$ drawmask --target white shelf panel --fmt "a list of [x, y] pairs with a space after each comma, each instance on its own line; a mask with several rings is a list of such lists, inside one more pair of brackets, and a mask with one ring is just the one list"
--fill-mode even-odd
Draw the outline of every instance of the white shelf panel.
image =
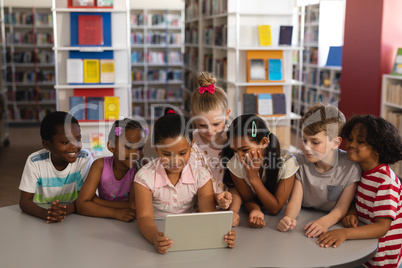
[[383, 103], [383, 104], [389, 107], [396, 108], [397, 109], [401, 109], [402, 111], [402, 106], [400, 105], [395, 104], [386, 102]]
[[62, 13], [81, 12], [88, 12], [92, 13], [96, 12], [96, 13], [100, 12], [107, 13], [126, 13], [127, 11], [128, 10], [124, 9], [106, 8], [52, 8], [51, 11], [54, 11]]
[[56, 51], [71, 51], [90, 52], [96, 52], [111, 51], [124, 50], [131, 49], [128, 47], [121, 47], [117, 46], [109, 47], [86, 47], [78, 46], [76, 47], [54, 47], [52, 48]]
[[[269, 50], [303, 50], [303, 47], [295, 46], [258, 46], [252, 46], [248, 47], [238, 47], [238, 50], [262, 50], [260, 51]], [[237, 49], [234, 47], [228, 47], [228, 49], [233, 50]]]
[[92, 85], [90, 84], [85, 84], [83, 85], [55, 85], [54, 87], [57, 89], [67, 89], [84, 88], [91, 89], [91, 88], [95, 89], [100, 88], [98, 89], [107, 88], [131, 88], [131, 85], [129, 84], [115, 84], [109, 85], [111, 84], [106, 85], [102, 84], [96, 84]]
[[303, 85], [303, 82], [295, 80], [291, 80], [293, 81], [285, 82], [269, 82], [259, 83], [243, 82], [239, 82], [239, 83], [228, 81], [228, 83], [231, 83], [237, 86], [280, 86], [289, 85], [293, 86], [298, 85]]

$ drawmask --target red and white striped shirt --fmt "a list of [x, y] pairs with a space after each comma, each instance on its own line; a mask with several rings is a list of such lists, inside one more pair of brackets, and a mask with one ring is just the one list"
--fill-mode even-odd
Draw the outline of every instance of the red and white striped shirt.
[[371, 170], [363, 173], [362, 178], [358, 185], [356, 197], [356, 207], [358, 215], [360, 221], [366, 224], [371, 224], [375, 222], [375, 218], [380, 217], [388, 217], [393, 219], [390, 227], [385, 236], [379, 238], [379, 246], [376, 255], [369, 261], [365, 265], [369, 267], [397, 267], [402, 261], [402, 197], [402, 187], [398, 178], [388, 165], [382, 164]]

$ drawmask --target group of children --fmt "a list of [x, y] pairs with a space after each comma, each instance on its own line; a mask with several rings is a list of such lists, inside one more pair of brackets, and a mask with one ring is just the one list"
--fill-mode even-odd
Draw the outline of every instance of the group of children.
[[[379, 238], [379, 246], [376, 255], [364, 265], [368, 267], [398, 267], [402, 261], [402, 188], [400, 180], [388, 166], [402, 159], [402, 148], [401, 137], [394, 126], [382, 118], [358, 115], [347, 122], [341, 112], [333, 106], [315, 105], [302, 117], [302, 152], [295, 155], [282, 148], [277, 137], [269, 130], [264, 120], [254, 114], [240, 115], [228, 127], [227, 123], [230, 113], [226, 93], [216, 85], [216, 78], [204, 71], [198, 78], [199, 88], [195, 90], [191, 98], [191, 120], [187, 119], [178, 110], [168, 109], [154, 124], [152, 134], [152, 145], [159, 157], [142, 166], [143, 147], [149, 131], [136, 121], [129, 119], [117, 120], [110, 130], [107, 147], [113, 156], [93, 160], [91, 154], [82, 148], [79, 122], [67, 112], [56, 112], [46, 115], [41, 124], [41, 136], [44, 149], [30, 155], [27, 160], [20, 184], [21, 195], [20, 208], [25, 212], [44, 219], [49, 223], [63, 221], [65, 216], [74, 212], [88, 216], [113, 218], [127, 222], [136, 220], [140, 231], [147, 240], [154, 245], [159, 253], [166, 253], [173, 242], [157, 229], [155, 219], [171, 213], [206, 212], [229, 209], [234, 212], [233, 226], [239, 225], [239, 211], [242, 205], [248, 211], [248, 226], [259, 228], [265, 226], [264, 213], [277, 214], [284, 208], [284, 215], [277, 225], [279, 231], [289, 231], [295, 227], [301, 207], [309, 207], [329, 212], [324, 216], [309, 223], [304, 227], [306, 237], [318, 237], [317, 243], [322, 247], [338, 246], [347, 239]], [[231, 249], [235, 246], [236, 233], [232, 230], [223, 238]], [[328, 231], [329, 227], [341, 220], [346, 228]], [[344, 139], [346, 152], [339, 148]], [[366, 224], [359, 226], [359, 221]]]

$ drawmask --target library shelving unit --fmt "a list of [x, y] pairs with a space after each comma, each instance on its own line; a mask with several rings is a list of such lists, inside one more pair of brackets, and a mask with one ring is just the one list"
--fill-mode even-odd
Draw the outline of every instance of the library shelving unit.
[[21, 7], [5, 7], [5, 12], [4, 16], [6, 33], [7, 61], [7, 70], [6, 83], [8, 90], [7, 94], [8, 100], [7, 108], [10, 123], [38, 123], [49, 112], [54, 111], [56, 106], [55, 93], [53, 88], [55, 79], [54, 70], [53, 35], [52, 15], [49, 8]]
[[184, 105], [183, 74], [183, 40], [184, 36], [183, 27], [183, 17], [184, 9], [131, 9], [131, 40], [132, 92], [132, 97], [133, 115], [143, 117], [147, 120], [162, 115], [164, 105], [168, 104], [183, 109]]
[[9, 142], [8, 121], [7, 98], [7, 89], [5, 85], [6, 73], [6, 56], [5, 37], [4, 14], [4, 0], [0, 0], [0, 47], [0, 51], [1, 49], [0, 56], [1, 67], [0, 76], [0, 146], [8, 146]]
[[[399, 132], [402, 137], [402, 76], [386, 74], [382, 76], [382, 83], [381, 106], [381, 117], [387, 120], [396, 126]], [[402, 161], [400, 161], [391, 167], [398, 176], [402, 179]]]
[[[311, 0], [309, 1], [301, 1], [299, 4], [300, 14], [298, 26], [304, 48], [303, 53], [299, 54], [297, 61], [302, 64], [294, 64], [294, 74], [302, 77], [303, 85], [299, 88], [293, 88], [292, 95], [292, 110], [302, 115], [316, 102], [320, 102], [324, 104], [331, 104], [338, 107], [340, 99], [340, 90], [341, 66], [326, 66], [328, 54], [330, 46], [342, 46], [343, 42], [344, 8], [345, 5], [344, 0]], [[297, 123], [293, 122], [292, 127], [298, 129]]]
[[[292, 26], [295, 14], [294, 1], [254, 0], [247, 1], [235, 0], [223, 0], [219, 1], [205, 0], [188, 0], [185, 4], [186, 17], [185, 22], [185, 87], [190, 92], [197, 88], [196, 81], [199, 72], [204, 71], [212, 72], [217, 78], [218, 85], [224, 88], [228, 95], [232, 118], [243, 113], [243, 94], [248, 93], [254, 94], [267, 93], [281, 93], [285, 94], [286, 112], [281, 115], [263, 116], [270, 128], [279, 138], [284, 148], [290, 148], [290, 119], [300, 119], [300, 116], [291, 111], [292, 85], [301, 85], [301, 81], [292, 79], [293, 53], [302, 49], [294, 31], [291, 45], [279, 45], [280, 26]], [[275, 58], [282, 60], [282, 70], [283, 78], [278, 81], [270, 81], [248, 82], [248, 55], [252, 57]], [[259, 46], [258, 25], [270, 25], [271, 31], [272, 45], [266, 46]]]
[[[70, 112], [76, 116], [80, 115], [79, 120], [81, 128], [83, 147], [90, 149], [95, 156], [110, 154], [106, 148], [107, 137], [114, 120], [131, 117], [131, 97], [130, 44], [130, 9], [128, 0], [113, 0], [113, 7], [71, 7], [71, 0], [53, 0], [52, 4], [54, 31], [55, 38], [54, 42], [56, 79], [55, 87], [56, 91], [57, 110]], [[96, 38], [96, 42], [93, 46], [82, 41], [88, 42], [88, 35], [80, 34], [82, 20], [89, 20], [101, 18], [101, 23], [89, 42], [93, 42], [92, 38]], [[96, 61], [101, 66], [103, 60], [113, 60], [113, 65], [108, 68], [113, 73], [114, 82], [100, 83], [103, 71], [97, 66]], [[70, 59], [83, 60], [84, 63], [79, 72], [75, 69], [68, 68], [66, 62]], [[67, 76], [74, 78], [81, 77], [83, 83], [68, 83]], [[72, 97], [83, 97], [83, 103], [71, 104]], [[85, 65], [87, 60], [91, 60], [91, 65]], [[86, 79], [97, 77], [94, 82]], [[113, 104], [106, 100], [115, 99]], [[114, 115], [108, 116], [111, 111]], [[94, 25], [90, 23], [85, 26]]]

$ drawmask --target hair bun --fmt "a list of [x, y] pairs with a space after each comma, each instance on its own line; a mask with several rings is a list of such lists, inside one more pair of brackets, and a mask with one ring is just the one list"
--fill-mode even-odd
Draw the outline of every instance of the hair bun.
[[207, 72], [203, 72], [198, 76], [197, 80], [197, 84], [201, 87], [207, 87], [212, 84], [216, 84], [216, 78], [211, 74]]
[[164, 114], [164, 115], [173, 114], [177, 114], [175, 110], [169, 107], [167, 107], [166, 109], [165, 107]]

